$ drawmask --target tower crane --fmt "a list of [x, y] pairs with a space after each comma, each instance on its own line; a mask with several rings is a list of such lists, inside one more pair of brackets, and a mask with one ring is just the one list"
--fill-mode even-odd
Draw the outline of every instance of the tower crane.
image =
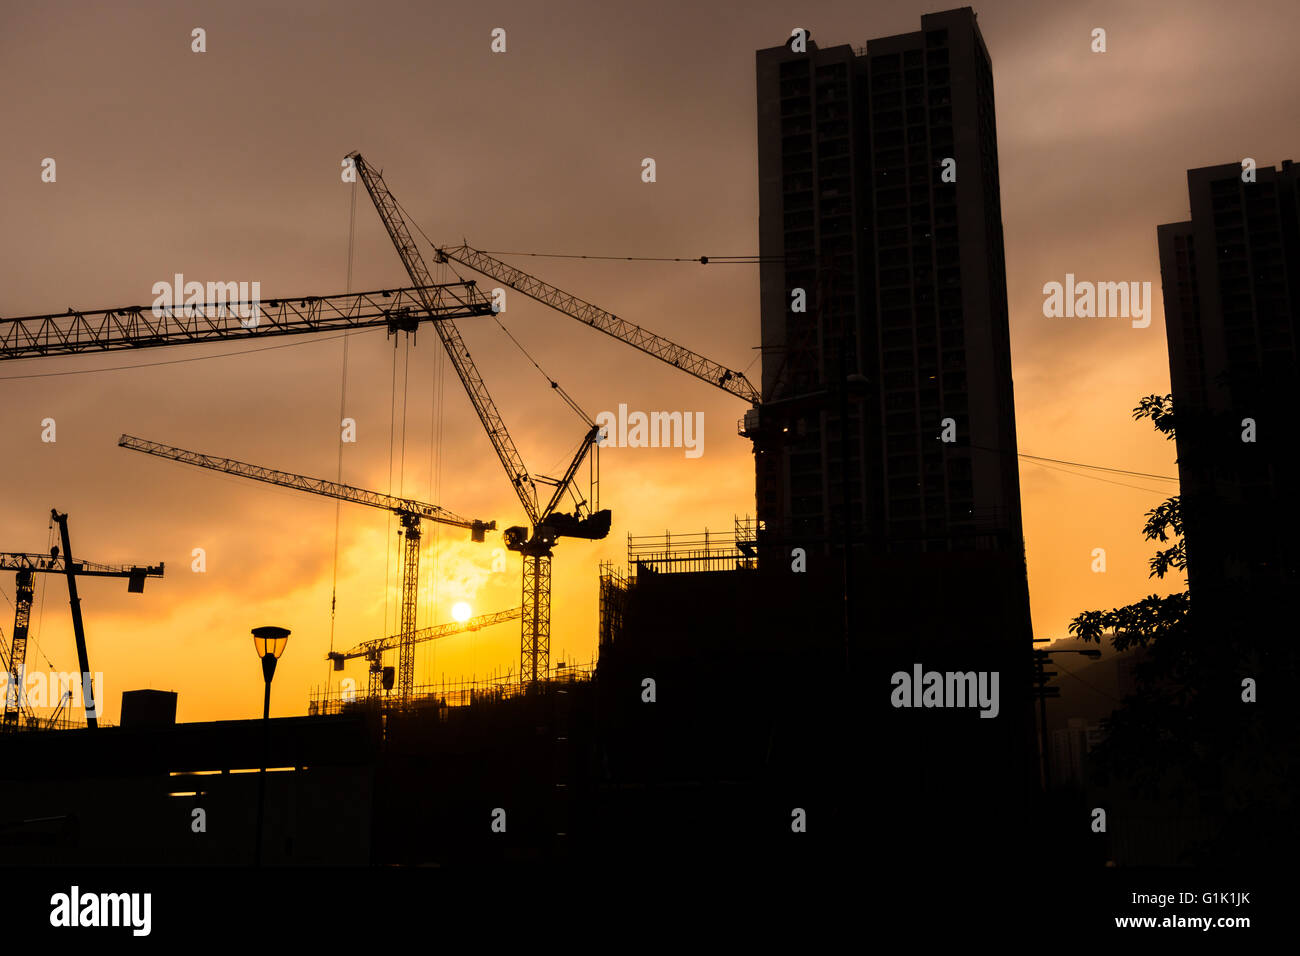
[[89, 667], [84, 627], [76, 584], [76, 577], [124, 577], [128, 579], [128, 593], [142, 593], [146, 577], [163, 577], [165, 566], [110, 565], [74, 560], [72, 556], [66, 515], [51, 509], [52, 520], [59, 525], [62, 549], [55, 545], [48, 554], [13, 552], [0, 552], [0, 571], [16, 571], [15, 617], [8, 657], [9, 672], [3, 719], [4, 730], [16, 727], [22, 708], [22, 693], [30, 612], [34, 596], [33, 575], [39, 573], [58, 573], [67, 577], [74, 632], [83, 686], [83, 701], [89, 728], [96, 728], [98, 720], [97, 705], [93, 697], [93, 682]]
[[728, 368], [650, 331], [625, 320], [486, 253], [462, 243], [462, 245], [436, 248], [437, 261], [454, 261], [526, 295], [533, 299], [640, 350], [756, 406], [760, 404], [761, 394], [743, 373]]
[[117, 444], [127, 449], [276, 485], [392, 511], [400, 520], [399, 538], [405, 534], [401, 599], [401, 625], [399, 637], [399, 697], [403, 704], [409, 703], [414, 683], [414, 651], [420, 552], [421, 522], [430, 521], [468, 529], [474, 542], [484, 542], [486, 531], [495, 530], [496, 523], [462, 518], [436, 505], [366, 490], [324, 479], [312, 478], [229, 459], [216, 457], [123, 434]]
[[[398, 206], [380, 175], [355, 152], [350, 156], [415, 287], [326, 297], [287, 297], [256, 304], [257, 322], [240, 319], [248, 303], [235, 310], [209, 304], [188, 304], [159, 309], [140, 306], [0, 319], [0, 360], [244, 339], [265, 336], [386, 326], [390, 335], [400, 331], [413, 333], [422, 322], [431, 321], [533, 526], [505, 529], [507, 546], [524, 554], [524, 571], [521, 670], [525, 676], [545, 676], [549, 667], [550, 550], [560, 535], [598, 539], [608, 536], [611, 514], [582, 499], [571, 516], [554, 510], [571, 488], [575, 472], [601, 436], [592, 422], [563, 480], [555, 481], [528, 474], [453, 320], [494, 314], [494, 308], [471, 281], [434, 284]], [[459, 262], [506, 283], [532, 297], [753, 404], [745, 416], [745, 434], [752, 436], [758, 429], [758, 391], [743, 375], [604, 311], [464, 244], [437, 250], [438, 259]], [[540, 505], [536, 481], [554, 485], [555, 492], [547, 506]]]
[[0, 319], [0, 360], [8, 360], [301, 334], [386, 327], [389, 333], [414, 332], [420, 322], [494, 314], [491, 304], [471, 282], [455, 282], [422, 289], [390, 289], [330, 296], [298, 296], [240, 303], [195, 303], [171, 306], [130, 306]]
[[[600, 428], [592, 422], [564, 476], [553, 483], [554, 491], [546, 505], [541, 504], [536, 481], [545, 479], [529, 474], [456, 326], [449, 318], [434, 323], [434, 328], [498, 456], [532, 526], [506, 528], [502, 535], [508, 549], [520, 552], [523, 559], [521, 645], [521, 680], [533, 682], [547, 677], [549, 670], [551, 560], [553, 548], [560, 536], [598, 539], [608, 536], [612, 517], [608, 510], [596, 510], [597, 503], [580, 499], [573, 516], [555, 511], [572, 486], [575, 474], [600, 435]], [[416, 290], [433, 287], [431, 274], [411, 235], [399, 205], [382, 178], [357, 151], [349, 155]]]
[[[382, 656], [384, 652], [401, 645], [401, 634], [360, 643], [345, 652], [329, 652], [326, 659], [332, 662], [335, 671], [342, 671], [346, 660], [362, 658], [369, 663], [367, 696], [373, 700], [381, 695], [383, 688], [383, 673]], [[424, 628], [414, 632], [409, 642], [413, 644], [477, 630], [507, 621], [520, 619], [522, 611], [521, 607], [473, 617], [463, 622], [456, 622]]]

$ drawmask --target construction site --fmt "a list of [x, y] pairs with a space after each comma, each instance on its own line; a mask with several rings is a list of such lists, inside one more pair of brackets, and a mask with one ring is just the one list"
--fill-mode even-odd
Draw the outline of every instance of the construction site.
[[[707, 831], [728, 845], [752, 844], [753, 829], [789, 832], [790, 810], [765, 789], [758, 804], [733, 795], [782, 766], [791, 728], [777, 726], [763, 709], [735, 708], [709, 685], [720, 677], [710, 670], [735, 649], [730, 635], [662, 660], [636, 637], [638, 579], [667, 573], [753, 576], [758, 570], [756, 523], [738, 523], [734, 538], [629, 543], [628, 571], [601, 567], [600, 661], [551, 662], [551, 557], [560, 538], [604, 539], [611, 529], [611, 511], [599, 508], [598, 427], [592, 419], [565, 473], [552, 479], [528, 471], [454, 323], [498, 311], [472, 280], [436, 284], [399, 205], [376, 170], [357, 153], [348, 158], [374, 204], [412, 284], [407, 288], [310, 298], [158, 305], [2, 320], [0, 359], [17, 359], [382, 327], [393, 337], [435, 331], [516, 494], [528, 523], [500, 530], [505, 547], [522, 557], [521, 606], [432, 627], [417, 628], [422, 533], [430, 521], [462, 530], [481, 544], [497, 523], [462, 517], [438, 506], [123, 435], [118, 445], [132, 451], [390, 512], [399, 519], [400, 633], [328, 654], [333, 671], [363, 660], [366, 680], [313, 694], [305, 717], [177, 724], [175, 692], [125, 691], [119, 726], [102, 726], [76, 581], [87, 576], [125, 577], [134, 594], [165, 565], [108, 566], [74, 558], [65, 514], [51, 513], [62, 537], [48, 554], [17, 552], [0, 555], [0, 569], [16, 572], [14, 624], [6, 642], [0, 845], [38, 849], [46, 863], [449, 863], [617, 851], [616, 834], [640, 842], [650, 830], [692, 839]], [[750, 403], [749, 426], [756, 427], [759, 392], [745, 377], [485, 254], [464, 245], [433, 250], [439, 262], [459, 264]], [[34, 575], [54, 573], [66, 579], [80, 665], [52, 713], [38, 713], [25, 676]], [[415, 682], [416, 645], [519, 620], [519, 664], [508, 676], [424, 686]], [[259, 627], [269, 709], [271, 675], [288, 631]], [[839, 638], [807, 678], [834, 684], [843, 678]], [[186, 825], [196, 807], [222, 823], [208, 835]], [[827, 800], [831, 787], [813, 778], [802, 804]], [[412, 840], [410, 820], [445, 820]], [[64, 707], [75, 698], [86, 718], [72, 723]], [[699, 721], [717, 719], [712, 734]]]
[[[471, 279], [436, 284], [403, 210], [376, 169], [356, 152], [349, 157], [412, 284], [407, 288], [260, 302], [192, 302], [0, 320], [0, 359], [16, 359], [382, 327], [391, 338], [433, 329], [519, 501], [527, 523], [505, 527], [432, 504], [123, 435], [119, 447], [187, 465], [387, 511], [399, 519], [400, 631], [328, 654], [332, 673], [363, 661], [366, 676], [316, 690], [301, 717], [269, 718], [271, 678], [290, 631], [270, 626], [253, 630], [266, 681], [266, 714], [259, 720], [176, 723], [177, 694], [147, 689], [123, 693], [120, 726], [100, 727], [76, 580], [89, 575], [125, 577], [135, 593], [165, 565], [109, 566], [73, 559], [66, 515], [52, 513], [62, 538], [49, 554], [5, 553], [0, 568], [16, 571], [15, 621], [4, 650], [8, 682], [0, 767], [0, 845], [39, 848], [43, 860], [67, 863], [467, 864], [599, 857], [624, 862], [651, 845], [708, 859], [831, 860], [850, 854], [885, 817], [896, 837], [873, 838], [873, 852], [915, 854], [918, 843], [980, 854], [1007, 847], [1007, 831], [968, 827], [970, 818], [1009, 822], [1022, 810], [1030, 776], [1024, 751], [1028, 697], [1013, 683], [997, 726], [902, 720], [881, 695], [862, 692], [910, 661], [1022, 668], [1023, 552], [983, 545], [896, 555], [846, 522], [821, 537], [765, 527], [763, 519], [737, 518], [731, 532], [628, 536], [626, 566], [607, 561], [599, 566], [598, 658], [589, 662], [551, 660], [551, 562], [560, 538], [604, 539], [613, 514], [599, 502], [599, 448], [609, 436], [553, 380], [549, 384], [587, 424], [565, 472], [550, 478], [528, 470], [455, 323], [496, 314], [501, 290], [522, 294], [743, 401], [737, 431], [753, 442], [761, 481], [764, 456], [785, 454], [799, 402], [776, 402], [774, 415], [747, 377], [469, 246], [432, 247], [436, 262], [473, 271], [497, 286], [489, 296]], [[521, 606], [419, 628], [421, 540], [431, 522], [458, 530], [476, 544], [495, 534], [522, 559]], [[22, 693], [34, 574], [63, 575], [73, 612], [86, 726], [30, 710]], [[519, 667], [490, 676], [416, 683], [417, 646], [519, 621]], [[941, 809], [946, 793], [980, 780], [960, 815]], [[802, 360], [793, 351], [765, 371], [778, 384]], [[208, 832], [186, 824], [201, 815], [222, 823]], [[972, 605], [985, 612], [954, 629]]]

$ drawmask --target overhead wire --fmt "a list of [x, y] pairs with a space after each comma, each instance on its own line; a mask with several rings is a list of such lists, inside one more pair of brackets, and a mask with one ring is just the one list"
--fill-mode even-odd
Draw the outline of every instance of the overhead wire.
[[1117, 703], [1123, 703], [1122, 699], [1113, 695], [1106, 691], [1085, 680], [1063, 665], [1059, 661], [1053, 660], [1052, 665], [1058, 668], [1067, 675], [1073, 678], [1096, 693], [1100, 694]]
[[[1090, 464], [1086, 462], [1074, 462], [1061, 458], [1046, 458], [1041, 455], [1032, 455], [1022, 451], [1015, 451], [1015, 457], [1029, 459], [1036, 463], [1043, 462], [1051, 462], [1055, 464], [1068, 464], [1080, 468], [1090, 468], [1094, 471], [1102, 471], [1111, 472], [1115, 475], [1126, 475], [1132, 477], [1147, 477], [1163, 481], [1179, 481], [1172, 475], [1154, 475], [1150, 472], [1140, 471], [1131, 471], [1126, 468], [1116, 468], [1100, 464]], [[1014, 453], [1007, 449], [999, 449], [990, 445], [969, 445], [974, 449], [981, 451], [988, 451], [1000, 455], [1009, 455]]]
[[1160, 495], [1167, 495], [1167, 489], [1153, 489], [1091, 475], [1071, 471], [1051, 465], [1044, 464], [1040, 461], [1031, 461], [1030, 463], [1042, 468], [1060, 472], [1077, 477], [1108, 483]]
[[1180, 480], [1176, 477], [1145, 473], [1111, 467], [1031, 455], [1026, 453], [1017, 453], [1019, 457], [1041, 462], [1049, 462], [1086, 468], [1135, 477], [1149, 478], [1176, 482]]

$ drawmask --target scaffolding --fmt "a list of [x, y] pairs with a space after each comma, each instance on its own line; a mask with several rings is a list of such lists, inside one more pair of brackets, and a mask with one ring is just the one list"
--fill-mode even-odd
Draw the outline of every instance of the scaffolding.
[[748, 515], [743, 518], [735, 517], [731, 535], [712, 533], [706, 528], [702, 533], [675, 534], [665, 530], [663, 535], [641, 536], [628, 535], [628, 572], [630, 577], [640, 573], [681, 573], [709, 571], [753, 570], [757, 568], [757, 539], [762, 524]]
[[628, 576], [610, 561], [601, 561], [600, 566], [599, 589], [599, 646], [604, 647], [612, 643], [616, 635], [622, 632], [628, 594]]
[[[476, 678], [454, 682], [446, 681], [415, 685], [409, 704], [402, 709], [416, 710], [463, 707], [496, 702], [537, 692], [527, 684], [521, 684], [512, 672], [503, 676]], [[385, 695], [376, 701], [358, 693], [350, 693], [337, 689], [322, 689], [318, 687], [311, 692], [308, 708], [308, 716], [334, 715], [367, 708], [378, 702], [385, 711], [400, 705], [400, 697]], [[597, 663], [594, 659], [585, 663], [557, 662], [544, 682], [538, 681], [539, 687], [592, 680]]]
[[666, 531], [661, 535], [636, 536], [629, 534], [626, 572], [610, 561], [601, 561], [599, 568], [599, 646], [603, 648], [614, 643], [622, 631], [630, 592], [640, 574], [753, 571], [758, 567], [758, 538], [763, 529], [762, 522], [747, 515], [743, 518], [735, 517], [731, 535], [719, 534], [706, 529], [702, 532], [685, 534]]

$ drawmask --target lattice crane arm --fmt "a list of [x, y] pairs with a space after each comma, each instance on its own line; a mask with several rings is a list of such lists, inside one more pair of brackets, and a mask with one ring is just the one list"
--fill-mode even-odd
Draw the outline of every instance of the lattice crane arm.
[[268, 299], [255, 303], [185, 304], [168, 307], [137, 306], [0, 319], [0, 360], [6, 360], [199, 343], [317, 332], [344, 331], [386, 326], [390, 332], [415, 330], [420, 322], [493, 314], [492, 305], [472, 283], [458, 282], [417, 289], [404, 288], [321, 297], [309, 296]]
[[650, 331], [625, 320], [486, 253], [463, 244], [436, 250], [439, 257], [457, 262], [640, 350], [755, 405], [761, 401], [760, 391], [742, 373], [728, 368]]
[[[31, 571], [64, 574], [67, 568], [64, 556], [35, 553], [0, 552], [0, 571]], [[110, 565], [81, 560], [73, 560], [73, 571], [79, 576], [142, 577], [162, 577], [164, 573], [164, 564], [160, 562], [158, 566]]]
[[550, 500], [543, 511], [541, 517], [543, 521], [550, 517], [562, 499], [564, 493], [570, 485], [579, 467], [592, 447], [600, 437], [601, 427], [594, 424], [585, 437], [562, 478], [555, 483], [555, 490]]
[[483, 532], [495, 529], [495, 523], [463, 518], [436, 505], [416, 500], [387, 495], [327, 480], [299, 475], [229, 459], [212, 456], [122, 434], [118, 443], [121, 447], [205, 468], [316, 494], [388, 510], [400, 514], [471, 530], [475, 540], [483, 540]]
[[[461, 633], [474, 631], [503, 622], [520, 619], [522, 608], [514, 608], [510, 610], [477, 616], [462, 622], [455, 622], [425, 628], [415, 631], [410, 640], [415, 643], [437, 639]], [[346, 651], [329, 653], [326, 659], [334, 662], [336, 669], [340, 669], [343, 661], [360, 658], [371, 658], [386, 651], [399, 647], [403, 636], [398, 634], [361, 643]]]
[[[530, 475], [454, 322], [443, 321], [434, 323], [434, 327], [530, 521], [535, 525], [540, 517], [536, 484]], [[419, 290], [432, 285], [432, 278], [406, 223], [399, 205], [387, 187], [380, 173], [368, 165], [358, 151], [349, 156], [419, 294]]]

